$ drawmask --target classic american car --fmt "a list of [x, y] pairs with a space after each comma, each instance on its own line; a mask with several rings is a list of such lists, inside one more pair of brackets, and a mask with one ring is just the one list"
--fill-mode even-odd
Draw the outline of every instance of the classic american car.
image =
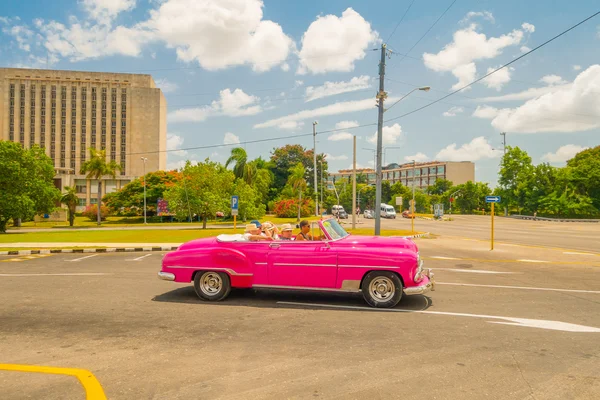
[[333, 218], [311, 223], [313, 237], [322, 239], [311, 241], [247, 241], [243, 235], [221, 235], [216, 237], [193, 240], [182, 245], [175, 251], [164, 255], [161, 270], [158, 274], [159, 279], [183, 283], [193, 282], [196, 294], [203, 300], [216, 301], [225, 299], [233, 288], [253, 288], [347, 292], [361, 292], [365, 300], [370, 306], [383, 308], [396, 306], [404, 295], [422, 294], [434, 289], [434, 278], [432, 270], [424, 268], [417, 246], [411, 239], [402, 237], [360, 236], [351, 235]]

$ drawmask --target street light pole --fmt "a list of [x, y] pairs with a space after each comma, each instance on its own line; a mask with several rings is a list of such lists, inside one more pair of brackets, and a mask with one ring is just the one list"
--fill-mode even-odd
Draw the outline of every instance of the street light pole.
[[378, 101], [378, 121], [376, 155], [375, 170], [376, 178], [375, 215], [375, 224], [374, 235], [380, 235], [380, 230], [381, 218], [379, 209], [380, 207], [382, 191], [381, 182], [382, 141], [383, 118], [384, 110], [384, 101], [388, 94], [384, 90], [385, 62], [386, 53], [387, 51], [385, 42], [381, 46], [381, 54], [379, 68], [379, 90], [376, 97]]
[[148, 159], [144, 157], [141, 157], [141, 161], [142, 160], [144, 165], [143, 170], [144, 178], [143, 182], [144, 190], [144, 224], [147, 224], [147, 213], [146, 194], [146, 163]]
[[416, 178], [415, 174], [416, 160], [413, 160], [413, 175], [412, 196], [412, 205], [411, 226], [412, 232], [414, 235], [414, 221], [416, 212], [415, 195], [415, 184]]
[[316, 149], [316, 126], [319, 122], [315, 121], [313, 123], [313, 151], [314, 173], [314, 180], [315, 202], [315, 216], [319, 216], [318, 192], [317, 185], [317, 172]]
[[[320, 190], [320, 204], [322, 208], [323, 202], [323, 164], [323, 160], [320, 160], [319, 163], [321, 167], [320, 181], [321, 185]], [[321, 212], [322, 215], [322, 210], [320, 210]]]

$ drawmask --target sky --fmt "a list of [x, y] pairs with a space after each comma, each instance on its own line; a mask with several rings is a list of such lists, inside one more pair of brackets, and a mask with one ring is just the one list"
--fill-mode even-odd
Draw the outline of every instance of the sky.
[[250, 158], [268, 158], [273, 148], [291, 143], [313, 148], [312, 125], [317, 121], [317, 152], [325, 152], [332, 172], [352, 165], [352, 136], [357, 136], [357, 167], [373, 167], [376, 134], [380, 47], [384, 42], [389, 50], [385, 78], [386, 108], [414, 89], [428, 85], [432, 90], [413, 92], [385, 112], [383, 132], [385, 163], [435, 160], [476, 162], [476, 179], [495, 186], [503, 147], [501, 132], [506, 132], [506, 144], [527, 150], [535, 163], [547, 162], [558, 167], [584, 148], [600, 145], [600, 15], [488, 77], [435, 104], [413, 112], [529, 52], [542, 43], [600, 10], [597, 1], [506, 0], [502, 1], [470, 0], [381, 0], [376, 7], [368, 1], [215, 0], [5, 0], [0, 3], [0, 66], [151, 74], [166, 96], [168, 119], [168, 167], [177, 168], [190, 161], [212, 160], [225, 162], [232, 147], [244, 146]]

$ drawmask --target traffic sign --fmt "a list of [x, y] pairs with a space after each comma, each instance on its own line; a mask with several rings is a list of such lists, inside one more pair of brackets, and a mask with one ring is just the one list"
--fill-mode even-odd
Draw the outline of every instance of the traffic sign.
[[501, 197], [499, 196], [486, 196], [486, 203], [500, 203], [501, 201]]
[[401, 206], [402, 206], [403, 202], [403, 197], [396, 197], [396, 205]]
[[232, 211], [235, 210], [237, 211], [239, 207], [239, 197], [235, 195], [231, 197], [231, 207]]

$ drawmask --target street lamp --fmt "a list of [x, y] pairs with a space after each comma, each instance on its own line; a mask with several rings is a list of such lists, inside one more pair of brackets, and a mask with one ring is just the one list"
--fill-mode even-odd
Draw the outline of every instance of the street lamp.
[[[415, 88], [399, 99], [389, 107], [387, 109], [383, 108], [383, 100], [382, 94], [385, 98], [385, 91], [384, 93], [382, 84], [378, 96], [380, 109], [379, 114], [377, 138], [376, 166], [376, 193], [375, 204], [378, 206], [381, 202], [382, 189], [381, 185], [382, 179], [382, 165], [381, 167], [382, 143], [383, 114], [412, 93], [418, 90], [426, 92], [430, 90], [430, 86], [424, 86]], [[380, 235], [381, 219], [380, 212], [375, 212], [375, 235]], [[414, 183], [414, 175], [413, 177], [413, 185]], [[414, 217], [413, 219], [413, 226], [414, 224]]]
[[[321, 183], [320, 192], [320, 202], [321, 208], [323, 205], [323, 200], [324, 202], [323, 193], [323, 172], [324, 174], [323, 165], [323, 160], [320, 160], [319, 163], [321, 167], [321, 174], [320, 179]], [[322, 215], [322, 211], [321, 209], [321, 213]]]
[[141, 157], [141, 161], [142, 160], [144, 165], [143, 170], [144, 178], [143, 182], [144, 190], [144, 224], [147, 224], [147, 214], [146, 195], [146, 163], [148, 159], [144, 157]]

